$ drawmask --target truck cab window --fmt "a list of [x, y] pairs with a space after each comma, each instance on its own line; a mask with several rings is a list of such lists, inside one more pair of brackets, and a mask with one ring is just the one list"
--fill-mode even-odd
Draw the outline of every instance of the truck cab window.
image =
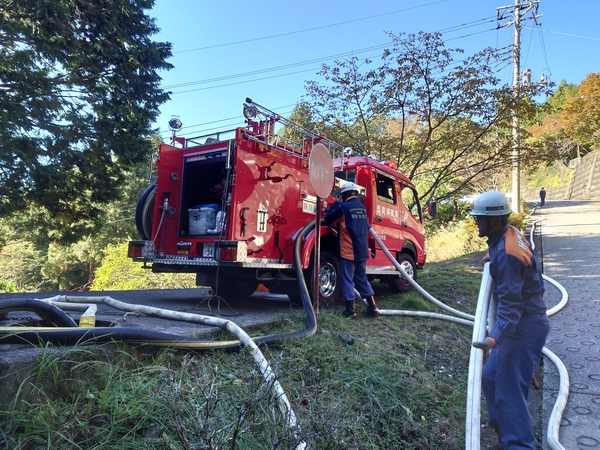
[[410, 214], [414, 217], [420, 222], [422, 221], [420, 204], [418, 200], [418, 197], [415, 191], [409, 187], [403, 186], [401, 193], [403, 202]]
[[385, 202], [392, 204], [396, 203], [394, 184], [394, 179], [383, 175], [378, 173], [376, 181], [376, 190], [378, 199]]
[[356, 183], [356, 170], [354, 169], [350, 169], [346, 170], [335, 170], [334, 176], [343, 180], [352, 182]]

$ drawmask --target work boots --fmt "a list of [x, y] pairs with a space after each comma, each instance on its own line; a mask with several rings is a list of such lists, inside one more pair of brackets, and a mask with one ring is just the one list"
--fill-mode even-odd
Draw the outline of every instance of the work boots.
[[344, 301], [345, 306], [345, 310], [342, 313], [343, 317], [356, 317], [355, 301]]
[[375, 301], [374, 296], [370, 296], [366, 298], [367, 304], [367, 308], [362, 312], [366, 315], [375, 317], [379, 315], [379, 311], [376, 305]]
[[500, 441], [500, 433], [499, 424], [497, 423], [487, 423], [485, 427], [488, 427], [494, 430], [497, 438], [499, 442], [496, 444], [491, 446], [481, 447], [481, 450], [504, 450], [504, 446], [503, 445]]

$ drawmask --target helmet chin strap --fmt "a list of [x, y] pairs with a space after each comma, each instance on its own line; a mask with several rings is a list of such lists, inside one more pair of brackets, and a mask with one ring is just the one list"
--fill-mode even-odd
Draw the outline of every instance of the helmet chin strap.
[[478, 216], [478, 222], [485, 224], [480, 230], [480, 237], [488, 237], [498, 231], [506, 224], [507, 220], [507, 216]]

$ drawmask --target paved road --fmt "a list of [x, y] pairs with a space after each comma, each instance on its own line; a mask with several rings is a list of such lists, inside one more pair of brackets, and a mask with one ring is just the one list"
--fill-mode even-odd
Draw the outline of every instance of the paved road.
[[[569, 301], [565, 308], [551, 317], [551, 329], [546, 346], [562, 360], [568, 370], [570, 381], [570, 389], [568, 401], [560, 427], [559, 441], [566, 450], [600, 450], [600, 202], [582, 201], [551, 201], [535, 212], [534, 219], [546, 219], [541, 223], [542, 243], [541, 253], [543, 257], [544, 273], [561, 284], [569, 294]], [[552, 411], [559, 387], [559, 374], [553, 363], [545, 358], [543, 382], [543, 411], [544, 449], [549, 448], [545, 440], [548, 419]], [[546, 288], [546, 300], [549, 308], [558, 303], [560, 295], [557, 289], [548, 284]]]

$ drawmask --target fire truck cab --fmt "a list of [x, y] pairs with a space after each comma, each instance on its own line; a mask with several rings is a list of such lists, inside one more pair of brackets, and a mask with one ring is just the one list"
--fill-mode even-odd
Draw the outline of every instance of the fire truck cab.
[[[294, 259], [295, 239], [301, 229], [316, 218], [317, 198], [309, 180], [308, 163], [311, 150], [316, 143], [325, 144], [332, 156], [336, 178], [331, 195], [322, 201], [323, 208], [332, 203], [344, 182], [351, 181], [359, 185], [371, 225], [388, 249], [411, 277], [416, 278], [418, 268], [422, 268], [426, 260], [422, 209], [414, 184], [391, 164], [365, 156], [352, 156], [342, 146], [308, 130], [247, 99], [244, 108], [247, 126], [195, 138], [174, 138], [171, 144], [161, 144], [156, 161], [156, 179], [140, 197], [136, 211], [136, 222], [141, 240], [129, 242], [129, 257], [150, 267], [153, 272], [181, 272], [196, 273], [196, 285], [210, 287], [222, 296], [250, 296], [261, 284], [273, 293], [285, 293], [295, 302], [299, 298]], [[337, 300], [340, 294], [339, 255], [336, 229], [323, 225], [320, 229], [320, 300], [327, 303]], [[368, 277], [388, 282], [393, 289], [403, 292], [411, 286], [398, 272], [376, 243], [370, 239], [371, 258], [367, 264]], [[312, 258], [315, 234], [313, 230], [302, 244], [302, 266], [306, 274], [312, 273]]]

